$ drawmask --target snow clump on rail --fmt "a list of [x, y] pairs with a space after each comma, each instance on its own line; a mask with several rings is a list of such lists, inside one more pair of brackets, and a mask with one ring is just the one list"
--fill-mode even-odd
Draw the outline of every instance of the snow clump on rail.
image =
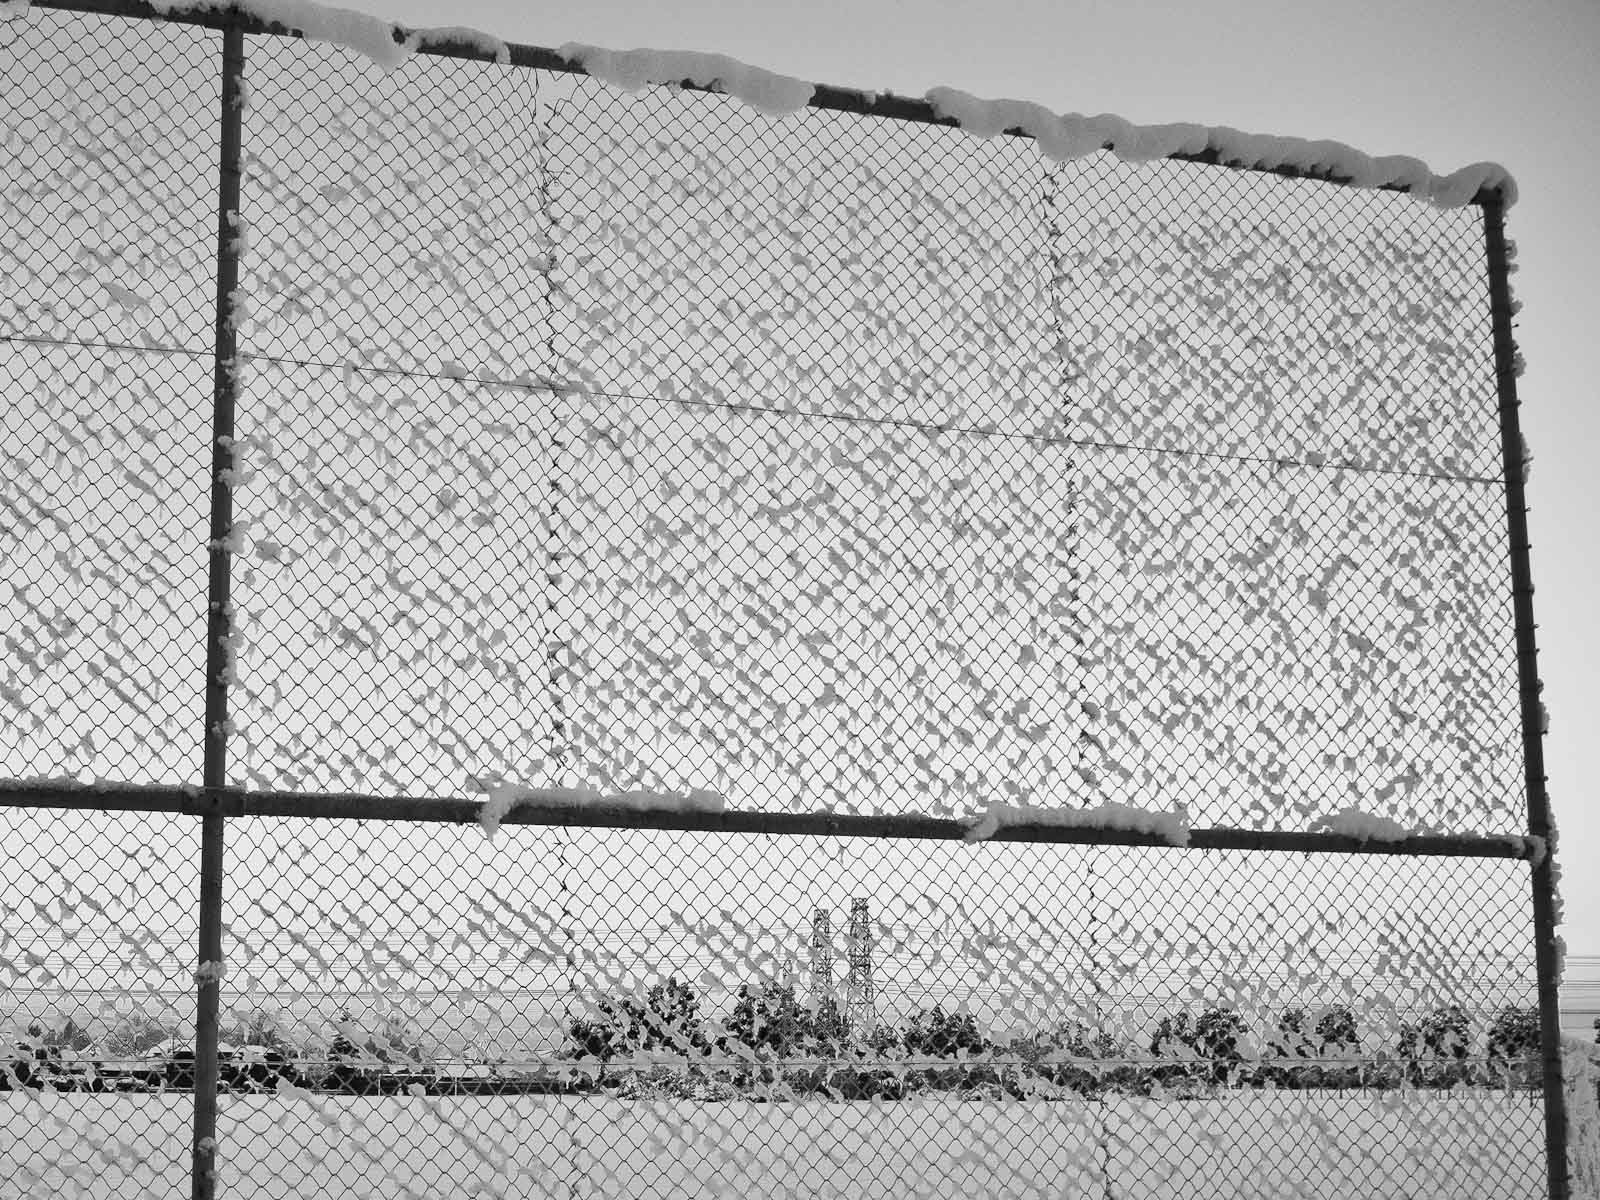
[[472, 46], [501, 63], [510, 63], [509, 48], [503, 40], [467, 27], [447, 27], [405, 30], [391, 21], [360, 11], [322, 5], [311, 0], [150, 0], [152, 8], [161, 16], [237, 10], [248, 17], [296, 31], [306, 39], [340, 46], [367, 57], [390, 72], [410, 58], [422, 44], [447, 43]]
[[1411, 831], [1393, 819], [1363, 812], [1352, 806], [1335, 813], [1322, 817], [1311, 826], [1311, 831], [1354, 837], [1364, 841], [1393, 842], [1402, 841], [1413, 835]]
[[989, 840], [1004, 828], [1015, 826], [1040, 826], [1128, 831], [1156, 835], [1173, 846], [1186, 846], [1189, 841], [1189, 826], [1185, 815], [1179, 812], [1158, 812], [1109, 800], [1097, 806], [1084, 808], [1048, 808], [995, 803], [984, 813], [970, 819], [965, 838], [968, 842]]
[[809, 103], [816, 89], [809, 83], [754, 67], [723, 55], [694, 52], [641, 49], [618, 51], [577, 43], [569, 43], [559, 48], [558, 54], [581, 64], [588, 75], [621, 90], [634, 91], [651, 84], [691, 83], [700, 87], [713, 87], [769, 115], [780, 116], [798, 111]]
[[953, 88], [937, 87], [925, 95], [935, 112], [976, 136], [989, 138], [1013, 128], [1031, 136], [1047, 159], [1063, 162], [1105, 149], [1128, 162], [1146, 162], [1177, 154], [1196, 155], [1211, 153], [1223, 164], [1266, 170], [1288, 169], [1338, 178], [1357, 188], [1397, 187], [1422, 197], [1440, 207], [1459, 207], [1470, 203], [1481, 190], [1499, 191], [1507, 208], [1516, 200], [1516, 184], [1505, 167], [1486, 162], [1474, 163], [1447, 176], [1436, 176], [1424, 162], [1409, 156], [1372, 157], [1340, 142], [1246, 133], [1235, 129], [1187, 123], [1137, 125], [1117, 115], [1057, 114], [1036, 103], [1005, 99], [985, 100]]
[[592, 789], [536, 787], [508, 784], [497, 784], [490, 787], [477, 818], [487, 837], [492, 838], [508, 813], [518, 806], [539, 806], [564, 809], [721, 813], [725, 806], [724, 796], [707, 790], [693, 789], [686, 792], [635, 791], [607, 793]]

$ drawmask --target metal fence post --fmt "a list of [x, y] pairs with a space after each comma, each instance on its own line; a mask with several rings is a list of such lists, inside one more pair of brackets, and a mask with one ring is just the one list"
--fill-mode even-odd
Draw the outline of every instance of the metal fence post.
[[1531, 873], [1549, 1188], [1551, 1200], [1569, 1200], [1568, 1132], [1561, 1049], [1558, 985], [1560, 957], [1556, 928], [1553, 856], [1548, 850], [1552, 826], [1542, 748], [1543, 721], [1538, 670], [1523, 468], [1523, 441], [1519, 424], [1516, 378], [1519, 369], [1513, 335], [1508, 250], [1504, 227], [1504, 201], [1497, 192], [1484, 199], [1483, 211], [1505, 483], [1525, 769], [1528, 833], [1544, 841], [1548, 851], [1534, 860]]
[[199, 914], [192, 1179], [192, 1200], [211, 1200], [215, 1193], [219, 997], [222, 961], [222, 910], [224, 822], [220, 807], [227, 776], [228, 681], [232, 671], [230, 648], [230, 533], [233, 521], [231, 478], [237, 381], [235, 304], [238, 270], [241, 135], [243, 104], [242, 79], [244, 64], [243, 34], [236, 23], [223, 30], [220, 123], [212, 458], [203, 758], [203, 783], [209, 811], [202, 818]]

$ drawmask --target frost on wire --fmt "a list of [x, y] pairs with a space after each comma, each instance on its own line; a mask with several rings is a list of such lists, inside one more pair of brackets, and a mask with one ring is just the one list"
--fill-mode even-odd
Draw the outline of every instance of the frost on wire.
[[[591, 76], [501, 71], [415, 53], [428, 40], [348, 12], [264, 3], [249, 10], [318, 40], [251, 39], [238, 329], [244, 371], [234, 474], [231, 770], [245, 788], [481, 798], [485, 834], [529, 804], [575, 815], [488, 838], [439, 827], [238, 821], [226, 991], [356, 981], [366, 1002], [429, 1005], [454, 1077], [543, 1072], [590, 1091], [585, 1123], [555, 1100], [392, 1094], [354, 1104], [304, 1087], [225, 1099], [251, 1136], [222, 1139], [223, 1183], [259, 1179], [276, 1153], [429, 1195], [444, 1159], [457, 1189], [510, 1194], [560, 1168], [573, 1190], [741, 1193], [826, 1168], [864, 1194], [894, 1194], [870, 1148], [893, 1145], [929, 1191], [1114, 1192], [1163, 1163], [1160, 1188], [1384, 1195], [1395, 1178], [1442, 1195], [1527, 1178], [1537, 1116], [1522, 1100], [1476, 1088], [1448, 1100], [1389, 1090], [1105, 1092], [1033, 1071], [1005, 1048], [977, 1055], [1010, 1091], [852, 1104], [795, 1086], [803, 1056], [761, 1080], [757, 1048], [735, 1044], [717, 1062], [758, 1078], [742, 1092], [668, 1095], [682, 1047], [572, 1056], [556, 1014], [593, 1017], [680, 971], [725, 1033], [738, 987], [781, 988], [811, 906], [870, 890], [878, 950], [926, 969], [878, 976], [886, 1024], [952, 977], [980, 979], [995, 1045], [1079, 1019], [1117, 1042], [1093, 1071], [1169, 1081], [1201, 1060], [1193, 1047], [1150, 1049], [1156, 1010], [1231, 1004], [1251, 1023], [1238, 1072], [1264, 1071], [1276, 1019], [1299, 998], [1349, 995], [1367, 1062], [1391, 1053], [1407, 1020], [1455, 994], [1481, 947], [1522, 951], [1503, 908], [1465, 906], [1455, 863], [1302, 855], [1260, 873], [1239, 854], [1021, 845], [1002, 836], [1018, 824], [1132, 831], [1181, 847], [1192, 825], [1322, 831], [1384, 842], [1433, 831], [1510, 835], [1520, 818], [1500, 542], [1477, 497], [1497, 471], [1473, 212], [1454, 206], [1502, 178], [1193, 126], [1147, 127], [938, 91], [929, 100], [965, 131], [812, 111], [810, 87], [713, 55], [566, 47]], [[15, 472], [0, 472], [0, 497], [20, 519], [3, 550], [38, 578], [18, 600], [7, 711], [40, 718], [7, 751], [78, 779], [115, 769], [117, 713], [156, 713], [170, 734], [138, 739], [145, 776], [182, 773], [187, 713], [161, 708], [188, 667], [161, 636], [116, 623], [135, 608], [191, 639], [196, 600], [169, 587], [200, 546], [179, 514], [203, 512], [207, 476], [178, 458], [126, 366], [76, 373], [64, 357], [28, 370], [10, 416], [49, 445], [65, 491], [117, 501], [41, 512]], [[0, 311], [23, 334], [206, 346], [206, 273], [105, 243], [31, 263]], [[137, 210], [153, 158], [197, 234], [151, 219], [128, 238], [215, 244], [212, 95], [192, 125], [128, 102], [89, 130], [53, 125], [38, 141], [92, 147], [41, 193]], [[959, 820], [979, 847], [791, 841], [582, 827], [624, 810], [929, 813]], [[49, 1139], [90, 1146], [89, 1165], [136, 1176], [140, 1151], [86, 1123], [70, 1095], [21, 1098]], [[1412, 188], [1402, 197], [1160, 160], [1213, 150], [1222, 160]], [[545, 1005], [541, 1044], [454, 1023], [468, 1009]], [[172, 544], [130, 541], [120, 512], [178, 488]], [[159, 988], [172, 948], [119, 942], [115, 954]], [[192, 373], [142, 377], [157, 395], [206, 395], [210, 362]], [[41, 980], [62, 951], [32, 942], [4, 966]], [[135, 876], [188, 883], [182, 847]], [[903, 1085], [928, 1065], [895, 1051], [874, 1064]], [[48, 910], [67, 943], [90, 935], [89, 919]], [[1524, 893], [1518, 864], [1494, 863], [1484, 877]], [[53, 290], [77, 297], [70, 321], [40, 307]], [[32, 550], [72, 528], [80, 535], [55, 558]], [[650, 926], [642, 943], [613, 940], [626, 919]], [[1051, 1047], [1058, 1077], [1086, 1056]], [[1183, 968], [1152, 988], [1151, 963]]]

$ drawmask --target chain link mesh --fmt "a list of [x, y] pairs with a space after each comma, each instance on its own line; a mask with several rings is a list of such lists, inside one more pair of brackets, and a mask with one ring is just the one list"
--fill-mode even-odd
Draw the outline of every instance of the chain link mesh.
[[[214, 254], [218, 38], [203, 31], [128, 21], [76, 21], [44, 16], [0, 24], [0, 42], [7, 66], [0, 187], [7, 210], [0, 246], [7, 285], [0, 299], [5, 404], [0, 415], [0, 558], [4, 562], [5, 676], [0, 695], [0, 753], [7, 776], [49, 775], [154, 782], [198, 775], [203, 647], [192, 633], [205, 608], [205, 579], [193, 556], [204, 538]], [[153, 63], [186, 81], [184, 89], [167, 96]]]
[[[326, 44], [247, 37], [241, 211], [228, 219], [241, 265], [228, 778], [247, 791], [483, 800], [503, 784], [541, 788], [567, 805], [557, 824], [477, 826], [256, 815], [228, 820], [217, 1191], [237, 1195], [1201, 1196], [1544, 1195], [1527, 865], [1519, 861], [596, 828], [583, 801], [971, 819], [997, 803], [1058, 812], [1121, 802], [1203, 827], [1313, 832], [1352, 807], [1405, 833], [1521, 835], [1527, 819], [1481, 211], [1189, 163], [1047, 162], [1029, 141], [816, 109], [773, 120], [723, 96], [659, 87], [626, 94], [584, 77], [420, 54], [391, 73]], [[195, 785], [199, 780], [221, 36], [186, 25], [37, 11], [0, 24], [4, 146], [0, 350], [5, 646], [0, 776]], [[183, 1187], [191, 1113], [197, 825], [191, 816], [4, 808], [0, 970], [16, 1042], [0, 1161], [23, 1194], [121, 1195]]]
[[123, 1196], [169, 1194], [186, 1189], [193, 1115], [194, 945], [196, 930], [199, 830], [194, 821], [172, 814], [47, 812], [0, 806], [0, 837], [7, 865], [0, 887], [0, 977], [4, 1039], [0, 1044], [0, 1106], [6, 1136], [0, 1140], [0, 1177], [9, 1196]]

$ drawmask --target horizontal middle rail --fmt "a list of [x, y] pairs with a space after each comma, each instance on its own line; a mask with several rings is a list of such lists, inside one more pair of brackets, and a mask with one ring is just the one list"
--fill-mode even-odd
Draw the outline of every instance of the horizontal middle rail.
[[[0, 806], [154, 812], [249, 817], [402, 821], [466, 824], [478, 822], [484, 801], [455, 797], [249, 790], [235, 787], [207, 789], [197, 786], [59, 781], [0, 781]], [[972, 827], [967, 820], [911, 814], [869, 814], [735, 810], [639, 809], [601, 802], [578, 804], [553, 793], [518, 803], [499, 820], [500, 824], [801, 836], [815, 836], [964, 841]], [[1209, 827], [1189, 829], [1187, 849], [1443, 856], [1539, 860], [1543, 849], [1537, 840], [1519, 835], [1421, 834], [1390, 840], [1326, 832]], [[1128, 829], [1019, 823], [1002, 825], [987, 841], [1028, 843], [1173, 847], [1162, 834]]]

